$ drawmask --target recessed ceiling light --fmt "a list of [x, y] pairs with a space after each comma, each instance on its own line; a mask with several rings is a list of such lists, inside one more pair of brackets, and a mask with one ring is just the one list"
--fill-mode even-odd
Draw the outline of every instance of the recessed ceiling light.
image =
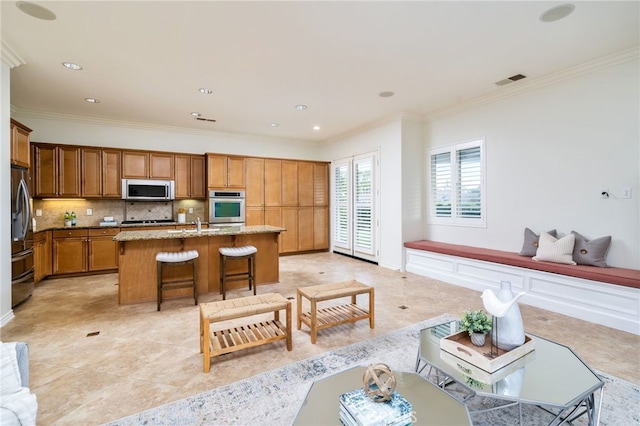
[[202, 115], [198, 112], [191, 112], [191, 115], [195, 117], [198, 117]]
[[24, 1], [20, 1], [15, 4], [20, 10], [26, 14], [38, 19], [47, 20], [55, 20], [56, 16], [53, 12], [39, 5], [30, 2]]
[[542, 13], [539, 19], [543, 22], [554, 22], [562, 19], [568, 16], [574, 11], [575, 7], [573, 4], [561, 4], [563, 5], [556, 6]]
[[306, 110], [308, 108], [307, 105], [299, 104], [301, 105], [296, 105], [295, 108], [297, 110]]
[[100, 101], [98, 99], [94, 98], [85, 98], [85, 102], [86, 101], [90, 103], [99, 103]]
[[382, 91], [384, 92], [380, 92], [379, 95], [381, 97], [392, 97], [394, 94], [394, 92], [390, 91]]
[[314, 127], [313, 125], [313, 129], [314, 131], [318, 131], [320, 130], [320, 126], [316, 125]]
[[200, 88], [199, 91], [200, 92], [204, 94], [211, 94], [212, 92], [212, 90], [207, 88]]
[[79, 65], [74, 63], [68, 62], [63, 62], [62, 65], [67, 68], [71, 70], [82, 70], [82, 66]]
[[279, 126], [279, 124], [277, 123], [270, 123], [270, 127], [274, 127], [274, 128]]

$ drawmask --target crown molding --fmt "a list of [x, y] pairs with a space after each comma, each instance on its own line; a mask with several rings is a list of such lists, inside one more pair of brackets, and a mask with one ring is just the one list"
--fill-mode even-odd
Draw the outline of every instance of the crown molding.
[[292, 144], [307, 143], [313, 146], [319, 146], [321, 142], [303, 140], [287, 138], [280, 138], [269, 136], [240, 133], [223, 132], [216, 130], [211, 130], [162, 125], [94, 117], [50, 112], [34, 110], [24, 109], [11, 105], [11, 114], [40, 119], [65, 122], [126, 128], [184, 134], [208, 136], [216, 135], [220, 137], [246, 140], [250, 138], [272, 141], [277, 143]]
[[509, 85], [497, 92], [488, 95], [484, 95], [425, 115], [425, 122], [441, 118], [504, 99], [515, 96], [547, 86], [588, 74], [596, 72], [622, 64], [627, 62], [636, 61], [640, 58], [640, 44], [631, 48], [576, 66], [564, 69], [557, 72], [529, 80], [524, 80], [513, 85]]
[[1, 53], [0, 57], [1, 61], [11, 68], [14, 68], [21, 65], [26, 64], [26, 63], [14, 49], [3, 39], [1, 42]]
[[403, 120], [404, 121], [411, 121], [421, 123], [421, 124], [425, 122], [425, 116], [419, 113], [407, 112], [397, 112], [374, 121], [342, 133], [324, 140], [322, 144], [329, 144], [378, 128], [391, 123]]

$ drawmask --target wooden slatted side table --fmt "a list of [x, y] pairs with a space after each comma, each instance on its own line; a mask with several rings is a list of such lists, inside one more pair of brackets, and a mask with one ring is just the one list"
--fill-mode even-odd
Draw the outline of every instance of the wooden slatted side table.
[[[209, 372], [211, 357], [228, 353], [285, 339], [288, 352], [292, 350], [292, 343], [291, 324], [292, 320], [291, 309], [291, 302], [278, 293], [269, 293], [262, 295], [258, 295], [200, 304], [200, 352], [203, 353], [204, 372]], [[211, 330], [212, 323], [253, 316], [270, 312], [274, 315], [273, 320], [260, 321], [254, 324], [245, 325], [218, 330]], [[286, 309], [286, 326], [280, 322], [279, 314], [282, 309]]]
[[[354, 280], [342, 282], [297, 288], [297, 329], [300, 330], [303, 322], [311, 329], [311, 343], [315, 344], [318, 330], [365, 319], [369, 319], [370, 328], [374, 328], [375, 317], [374, 312], [374, 288]], [[351, 304], [333, 306], [321, 309], [317, 307], [318, 302], [351, 296]], [[360, 294], [369, 294], [368, 310], [356, 304], [356, 297]], [[302, 298], [309, 300], [311, 306], [309, 312], [302, 312]]]

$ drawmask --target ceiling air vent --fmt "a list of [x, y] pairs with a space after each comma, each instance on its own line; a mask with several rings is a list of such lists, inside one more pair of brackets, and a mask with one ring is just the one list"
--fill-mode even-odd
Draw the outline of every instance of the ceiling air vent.
[[526, 78], [526, 76], [522, 74], [518, 74], [516, 75], [515, 75], [499, 81], [495, 83], [498, 86], [503, 86], [514, 82], [522, 79]]
[[210, 122], [216, 122], [216, 120], [215, 119], [211, 119], [200, 117], [195, 117], [196, 120]]

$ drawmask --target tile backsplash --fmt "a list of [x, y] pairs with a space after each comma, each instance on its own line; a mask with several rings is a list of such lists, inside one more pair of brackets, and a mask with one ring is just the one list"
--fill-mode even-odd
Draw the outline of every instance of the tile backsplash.
[[136, 201], [127, 201], [125, 204], [125, 220], [169, 220], [174, 218], [173, 202], [162, 202], [154, 201], [150, 202]]
[[[208, 222], [208, 215], [205, 211], [206, 203], [202, 200], [178, 200], [171, 202], [134, 202], [121, 200], [83, 199], [46, 200], [34, 199], [33, 203], [34, 215], [36, 222], [36, 229], [43, 229], [64, 226], [64, 211], [75, 211], [77, 218], [77, 226], [98, 226], [105, 217], [112, 216], [119, 224], [124, 220], [147, 220], [170, 219], [177, 221], [177, 208], [193, 209], [193, 213], [186, 213], [186, 219], [188, 223], [195, 221], [198, 216], [204, 222]], [[36, 210], [42, 211], [42, 216], [36, 216]], [[92, 215], [87, 215], [87, 209], [92, 209]]]

